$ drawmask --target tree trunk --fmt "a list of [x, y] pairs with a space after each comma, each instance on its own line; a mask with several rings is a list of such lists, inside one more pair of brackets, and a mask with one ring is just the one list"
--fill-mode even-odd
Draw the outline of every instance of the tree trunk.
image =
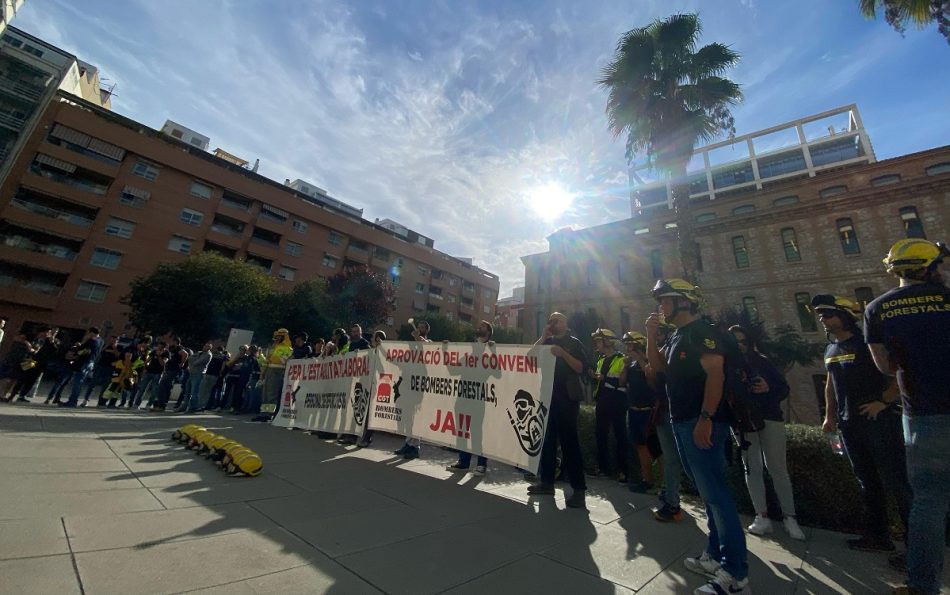
[[677, 229], [677, 241], [682, 277], [696, 285], [699, 285], [698, 256], [698, 247], [693, 236], [693, 219], [691, 213], [691, 206], [689, 202], [689, 187], [686, 181], [686, 169], [684, 165], [675, 168], [672, 172], [672, 184], [671, 188], [673, 207]]

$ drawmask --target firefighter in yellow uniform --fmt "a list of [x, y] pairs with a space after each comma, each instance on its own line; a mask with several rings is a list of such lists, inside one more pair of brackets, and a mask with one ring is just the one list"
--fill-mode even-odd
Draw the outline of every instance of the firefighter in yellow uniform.
[[[594, 394], [595, 402], [596, 438], [599, 474], [614, 477], [621, 483], [626, 483], [628, 472], [626, 422], [627, 401], [625, 392], [620, 385], [620, 379], [625, 367], [623, 354], [617, 352], [618, 338], [610, 329], [597, 329], [591, 336], [596, 351], [602, 354], [597, 363], [595, 372], [596, 384]], [[611, 466], [608, 448], [610, 430], [614, 432], [616, 444], [616, 470]]]
[[266, 357], [266, 364], [262, 371], [262, 402], [259, 415], [253, 421], [269, 421], [275, 417], [280, 402], [285, 370], [287, 361], [291, 358], [293, 349], [288, 330], [284, 328], [278, 328], [272, 336], [272, 346]]

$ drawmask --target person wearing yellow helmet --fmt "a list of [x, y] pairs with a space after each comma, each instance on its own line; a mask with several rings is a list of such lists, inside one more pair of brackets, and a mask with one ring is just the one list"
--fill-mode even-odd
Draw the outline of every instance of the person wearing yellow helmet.
[[251, 421], [269, 422], [276, 416], [279, 405], [287, 361], [291, 358], [293, 349], [290, 338], [290, 332], [285, 328], [278, 328], [272, 336], [272, 346], [266, 356], [266, 364], [262, 371], [262, 376], [258, 383], [261, 388], [261, 399], [260, 414]]
[[[597, 451], [598, 471], [599, 475], [615, 477], [620, 483], [627, 483], [628, 462], [627, 457], [626, 410], [626, 396], [620, 385], [620, 378], [624, 369], [624, 356], [617, 352], [618, 337], [609, 329], [597, 328], [591, 336], [594, 349], [601, 355], [596, 364], [594, 377], [596, 382], [594, 390], [595, 408], [595, 431]], [[609, 450], [609, 434], [613, 431], [615, 443], [616, 471], [611, 464]]]
[[[684, 468], [696, 486], [705, 504], [710, 532], [706, 548], [700, 556], [685, 558], [684, 563], [688, 570], [715, 578], [709, 587], [741, 592], [749, 587], [746, 539], [726, 476], [725, 447], [731, 435], [727, 408], [722, 407], [726, 376], [726, 348], [713, 327], [701, 317], [702, 297], [700, 288], [683, 279], [659, 279], [651, 292], [659, 307], [646, 319], [647, 353], [648, 361], [657, 374], [664, 374], [673, 431]], [[677, 326], [661, 351], [657, 342], [659, 325], [664, 319]]]
[[639, 461], [640, 481], [631, 478], [628, 486], [631, 491], [644, 493], [653, 488], [653, 455], [649, 447], [650, 428], [656, 402], [655, 375], [646, 358], [646, 336], [636, 331], [627, 331], [622, 338], [624, 353], [624, 366], [620, 379], [620, 385], [626, 389], [628, 438], [635, 448]]
[[[877, 367], [886, 374], [896, 376], [903, 404], [903, 429], [908, 476], [914, 494], [908, 529], [906, 564], [908, 575], [907, 585], [911, 592], [936, 593], [940, 590], [944, 553], [944, 523], [950, 504], [950, 459], [947, 438], [950, 434], [950, 367], [947, 354], [950, 350], [950, 292], [939, 268], [950, 253], [946, 244], [920, 239], [904, 239], [895, 243], [883, 261], [887, 271], [899, 278], [899, 285], [871, 302], [865, 311], [865, 338]], [[906, 561], [894, 556], [892, 565], [903, 567]]]
[[905, 472], [896, 386], [876, 368], [857, 322], [861, 312], [861, 306], [849, 298], [827, 294], [813, 296], [811, 305], [829, 337], [829, 343], [823, 357], [828, 373], [825, 390], [826, 412], [823, 428], [825, 432], [839, 431], [847, 455], [860, 486], [865, 506], [864, 535], [848, 541], [849, 548], [863, 551], [894, 551], [894, 546], [889, 533], [887, 517], [887, 492], [895, 494], [900, 516], [906, 523], [910, 507], [910, 490]]

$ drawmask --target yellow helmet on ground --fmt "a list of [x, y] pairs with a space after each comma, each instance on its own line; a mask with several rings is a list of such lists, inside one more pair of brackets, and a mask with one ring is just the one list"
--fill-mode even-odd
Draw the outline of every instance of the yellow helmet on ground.
[[625, 344], [632, 344], [644, 346], [646, 345], [647, 340], [646, 336], [639, 332], [631, 330], [625, 333], [622, 338], [622, 342]]
[[935, 243], [924, 239], [913, 238], [899, 240], [892, 245], [887, 255], [883, 260], [887, 272], [901, 277], [916, 271], [923, 272], [941, 263], [944, 257], [950, 256], [950, 251], [945, 244], [939, 242]]
[[683, 279], [677, 278], [665, 279], [658, 280], [652, 291], [653, 297], [657, 300], [663, 297], [682, 297], [695, 304], [700, 305], [702, 302], [702, 296], [700, 288]]
[[215, 436], [215, 433], [209, 430], [204, 429], [196, 432], [192, 435], [190, 440], [187, 445], [187, 448], [196, 450], [200, 448], [204, 441]]
[[197, 427], [199, 427], [195, 424], [187, 424], [175, 430], [172, 434], [172, 440], [179, 441], [182, 439], [183, 433], [185, 430]]
[[203, 436], [199, 443], [197, 450], [199, 455], [206, 455], [210, 450], [210, 444], [215, 440], [226, 440], [225, 436], [213, 433], [207, 436]]
[[228, 465], [232, 462], [241, 454], [245, 452], [253, 452], [248, 448], [244, 446], [238, 446], [227, 451], [224, 457], [222, 458], [221, 463], [222, 468], [227, 469]]
[[236, 440], [227, 439], [224, 443], [214, 445], [209, 455], [209, 458], [214, 461], [220, 461], [225, 455], [228, 449], [235, 446], [241, 446]]
[[229, 440], [228, 438], [222, 435], [218, 435], [206, 443], [206, 450], [209, 455], [228, 442]]
[[260, 474], [263, 469], [263, 462], [261, 456], [251, 450], [237, 455], [234, 460], [229, 463], [226, 471], [230, 474], [241, 474], [252, 477]]
[[190, 441], [191, 439], [197, 432], [207, 430], [203, 426], [193, 425], [190, 427], [187, 426], [182, 429], [180, 441], [186, 443]]

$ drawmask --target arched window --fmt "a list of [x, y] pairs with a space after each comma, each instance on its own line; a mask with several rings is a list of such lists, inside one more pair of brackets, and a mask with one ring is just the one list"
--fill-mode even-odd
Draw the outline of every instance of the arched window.
[[781, 229], [781, 235], [785, 256], [787, 262], [801, 262], [801, 256], [796, 233], [794, 228], [789, 227]]

